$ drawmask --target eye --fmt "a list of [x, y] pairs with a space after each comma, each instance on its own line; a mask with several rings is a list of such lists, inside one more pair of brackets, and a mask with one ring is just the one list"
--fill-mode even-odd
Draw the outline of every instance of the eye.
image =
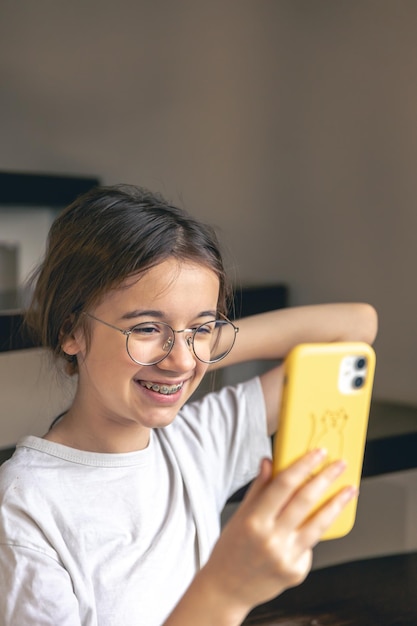
[[210, 336], [213, 332], [215, 328], [215, 322], [210, 322], [199, 326], [194, 329], [195, 334], [199, 336], [199, 337]]
[[150, 322], [148, 323], [142, 323], [131, 328], [130, 333], [137, 338], [144, 338], [151, 337], [159, 335], [162, 331], [161, 326], [157, 323]]

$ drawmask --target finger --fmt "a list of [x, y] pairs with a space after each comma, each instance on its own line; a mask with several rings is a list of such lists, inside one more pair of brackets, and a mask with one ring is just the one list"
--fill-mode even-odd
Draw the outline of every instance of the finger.
[[299, 529], [298, 536], [298, 546], [301, 553], [306, 549], [314, 547], [320, 540], [328, 528], [337, 518], [348, 503], [354, 498], [358, 496], [358, 489], [353, 486], [347, 486], [331, 498], [310, 517], [303, 523]]
[[271, 460], [267, 458], [262, 458], [258, 475], [253, 481], [246, 493], [242, 501], [242, 505], [247, 505], [256, 500], [265, 487], [270, 481], [272, 477], [272, 473], [273, 469]]
[[271, 461], [263, 462], [261, 465], [260, 473], [248, 492], [246, 498], [245, 508], [256, 501], [257, 512], [259, 516], [276, 517], [310, 476], [313, 471], [322, 463], [326, 455], [326, 450], [318, 449], [308, 453], [295, 462], [290, 466], [272, 478], [272, 466]]
[[333, 482], [344, 472], [347, 464], [343, 461], [337, 461], [330, 464], [318, 472], [303, 484], [288, 502], [282, 511], [279, 520], [281, 528], [286, 532], [290, 532], [297, 528], [302, 524], [319, 502]]

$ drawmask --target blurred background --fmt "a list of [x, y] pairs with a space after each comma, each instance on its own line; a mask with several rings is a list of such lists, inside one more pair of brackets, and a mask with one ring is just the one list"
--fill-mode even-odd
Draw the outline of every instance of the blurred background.
[[0, 10], [0, 170], [97, 176], [105, 185], [120, 182], [136, 183], [158, 191], [218, 228], [235, 282], [247, 285], [287, 283], [292, 305], [338, 300], [366, 300], [380, 311], [380, 331], [376, 346], [378, 358], [375, 395], [382, 399], [417, 402], [415, 343], [417, 339], [415, 274], [417, 269], [417, 121], [417, 3], [413, 0], [139, 0], [100, 1], [3, 0]]
[[[414, 284], [417, 271], [417, 2], [413, 0], [126, 0], [113, 1], [91, 0], [2, 0], [0, 8], [0, 171], [97, 177], [103, 184], [136, 183], [160, 192], [201, 219], [214, 224], [224, 244], [229, 271], [237, 286], [288, 285], [290, 305], [359, 300], [371, 302], [379, 311], [380, 329], [376, 343], [377, 363], [374, 397], [379, 401], [371, 435], [377, 439], [382, 424], [395, 432], [376, 444], [374, 462], [387, 464], [369, 471], [362, 485], [356, 528], [346, 539], [320, 544], [315, 551], [315, 566], [366, 555], [416, 549], [417, 473], [414, 456], [417, 426], [417, 291]], [[2, 405], [0, 444], [9, 456], [17, 439], [26, 433], [43, 434], [55, 414], [70, 402], [72, 388], [66, 396], [37, 351], [19, 350], [0, 354]], [[0, 279], [3, 289], [20, 283], [40, 256], [53, 213], [49, 207], [2, 207], [0, 213]]]

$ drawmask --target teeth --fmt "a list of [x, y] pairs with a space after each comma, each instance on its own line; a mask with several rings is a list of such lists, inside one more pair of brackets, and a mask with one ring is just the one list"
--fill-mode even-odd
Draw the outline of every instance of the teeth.
[[160, 393], [164, 395], [169, 395], [175, 393], [183, 387], [183, 383], [172, 385], [161, 384], [156, 384], [149, 382], [141, 382], [140, 384], [146, 388], [153, 391]]

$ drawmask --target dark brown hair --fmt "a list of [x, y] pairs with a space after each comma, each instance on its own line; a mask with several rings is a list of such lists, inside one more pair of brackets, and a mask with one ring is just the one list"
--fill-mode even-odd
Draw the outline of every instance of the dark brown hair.
[[[230, 287], [227, 282], [221, 253], [216, 235], [212, 228], [196, 220], [183, 210], [171, 205], [160, 195], [140, 187], [129, 185], [118, 185], [109, 187], [97, 187], [79, 197], [60, 214], [54, 222], [49, 233], [45, 258], [33, 276], [34, 287], [32, 300], [26, 314], [26, 323], [41, 344], [51, 349], [55, 356], [64, 356], [61, 346], [64, 339], [73, 333], [76, 327], [82, 324], [88, 340], [88, 322], [82, 312], [97, 304], [108, 291], [118, 286], [129, 276], [140, 274], [170, 257], [200, 263], [212, 269], [218, 275], [220, 286], [218, 308], [219, 313], [226, 314], [230, 295]], [[69, 358], [68, 372], [73, 373], [77, 371], [76, 359]]]

